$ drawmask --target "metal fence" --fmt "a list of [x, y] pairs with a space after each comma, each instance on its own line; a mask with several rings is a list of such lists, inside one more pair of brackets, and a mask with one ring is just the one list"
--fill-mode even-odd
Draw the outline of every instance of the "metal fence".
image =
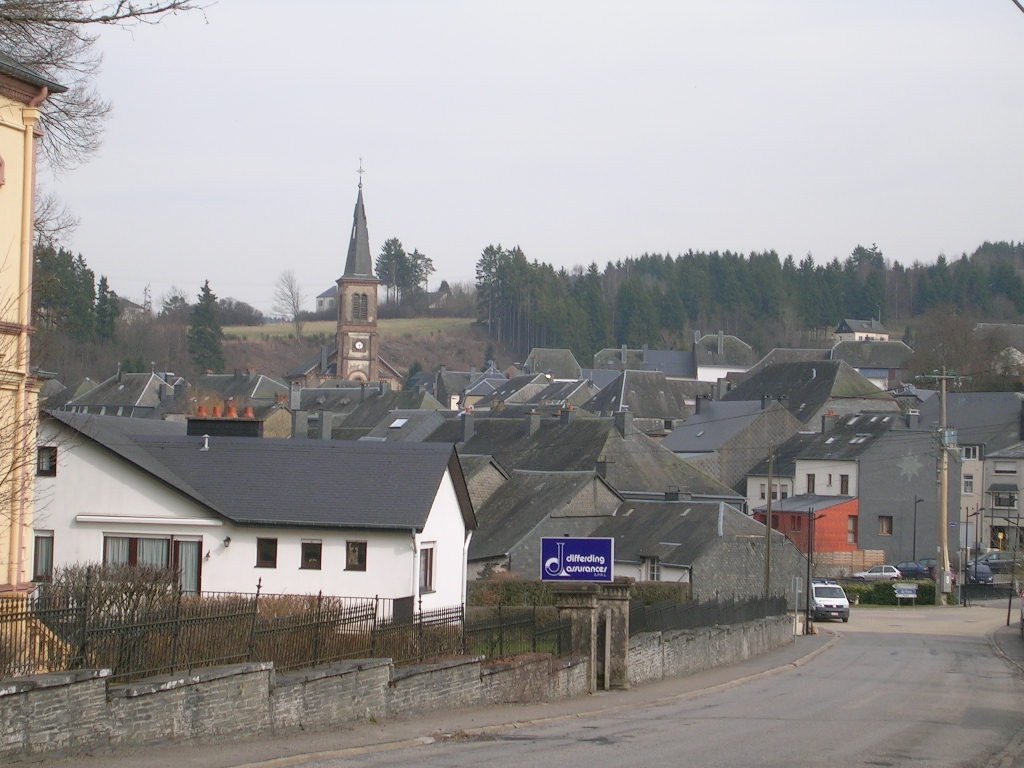
[[173, 592], [155, 606], [91, 609], [84, 595], [79, 599], [58, 598], [43, 591], [30, 600], [0, 599], [0, 678], [84, 668], [110, 668], [113, 680], [124, 681], [214, 665], [252, 661], [272, 661], [277, 669], [285, 670], [356, 658], [391, 658], [396, 665], [405, 666], [468, 653], [493, 657], [538, 650], [565, 656], [570, 651], [571, 629], [568, 622], [558, 620], [551, 609], [475, 609], [469, 620], [463, 606], [424, 611], [414, 609], [412, 599], [350, 598], [319, 595], [265, 595], [255, 594], [205, 593], [196, 596]]
[[630, 636], [645, 632], [693, 629], [710, 626], [736, 624], [771, 616], [785, 615], [788, 611], [787, 600], [784, 596], [775, 596], [768, 599], [756, 598], [747, 600], [692, 602], [665, 601], [648, 605], [635, 601], [630, 602]]

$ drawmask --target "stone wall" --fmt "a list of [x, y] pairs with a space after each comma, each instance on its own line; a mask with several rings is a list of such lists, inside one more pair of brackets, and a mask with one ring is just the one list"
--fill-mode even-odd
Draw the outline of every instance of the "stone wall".
[[430, 711], [480, 705], [540, 701], [584, 695], [589, 677], [584, 660], [561, 661], [544, 654], [533, 654], [488, 669], [478, 657], [463, 657], [449, 662], [395, 670], [389, 659], [372, 659], [338, 663], [294, 672], [276, 673], [271, 663], [254, 663], [203, 669], [184, 675], [160, 677], [125, 685], [110, 685], [106, 671], [89, 670], [0, 681], [0, 761], [36, 759], [45, 754], [74, 755], [96, 750], [178, 741], [242, 738], [258, 734], [311, 730]]
[[[79, 671], [0, 681], [0, 763], [36, 759], [41, 755], [72, 755], [112, 748], [190, 740], [228, 740], [263, 734], [312, 730], [416, 713], [482, 705], [553, 700], [581, 696], [591, 691], [593, 672], [587, 659], [557, 660], [545, 654], [532, 654], [490, 665], [472, 656], [441, 663], [395, 670], [389, 659], [368, 659], [332, 664], [300, 671], [279, 673], [267, 662], [205, 669], [123, 685], [111, 685], [105, 671]], [[793, 623], [788, 616], [741, 625], [688, 632], [650, 633], [630, 639], [627, 663], [629, 685], [652, 681], [740, 661], [792, 642]]]
[[779, 616], [738, 625], [719, 626], [701, 629], [643, 633], [631, 638], [628, 654], [629, 681], [631, 686], [668, 678], [684, 676], [697, 672], [746, 660], [793, 642], [793, 617]]

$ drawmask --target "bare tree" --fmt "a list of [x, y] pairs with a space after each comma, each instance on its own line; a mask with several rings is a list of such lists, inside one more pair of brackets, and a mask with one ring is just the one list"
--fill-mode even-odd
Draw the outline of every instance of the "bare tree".
[[99, 37], [93, 30], [102, 25], [127, 27], [158, 22], [168, 15], [203, 8], [196, 0], [160, 0], [137, 2], [122, 0], [91, 2], [87, 0], [3, 0], [0, 4], [0, 50], [16, 59], [21, 64], [68, 88], [66, 93], [50, 95], [43, 104], [40, 125], [44, 133], [40, 146], [48, 163], [53, 170], [67, 170], [83, 164], [100, 146], [104, 121], [110, 113], [110, 106], [93, 87], [102, 59], [96, 44]]
[[280, 274], [275, 285], [274, 302], [273, 311], [288, 319], [294, 325], [296, 341], [301, 341], [304, 322], [302, 306], [305, 298], [297, 279], [293, 271], [287, 270]]

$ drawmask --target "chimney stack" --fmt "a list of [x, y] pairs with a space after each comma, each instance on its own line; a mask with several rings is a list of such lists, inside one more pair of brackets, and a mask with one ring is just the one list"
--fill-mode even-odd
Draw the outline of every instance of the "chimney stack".
[[614, 424], [624, 439], [630, 437], [635, 433], [632, 414], [625, 407], [614, 414]]
[[462, 415], [461, 431], [460, 442], [464, 443], [469, 441], [475, 435], [474, 426], [474, 420], [472, 406], [467, 406]]

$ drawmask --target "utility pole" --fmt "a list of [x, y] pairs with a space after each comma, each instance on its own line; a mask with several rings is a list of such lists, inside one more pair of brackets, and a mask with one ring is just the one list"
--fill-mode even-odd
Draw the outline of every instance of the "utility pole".
[[[774, 445], [769, 445], [768, 454], [767, 500], [765, 526], [766, 524], [764, 591], [764, 614], [766, 618], [769, 613], [769, 608], [771, 581], [771, 547], [772, 501], [773, 491], [772, 487], [773, 479]], [[807, 588], [811, 588], [808, 583]]]
[[938, 464], [939, 505], [937, 519], [938, 549], [935, 597], [935, 605], [943, 605], [946, 593], [950, 591], [951, 583], [949, 567], [948, 534], [948, 487], [949, 451], [955, 449], [956, 445], [955, 433], [947, 427], [947, 381], [959, 378], [955, 373], [943, 367], [941, 374], [937, 372], [923, 377], [938, 380], [940, 384], [940, 421], [938, 439], [939, 456]]

